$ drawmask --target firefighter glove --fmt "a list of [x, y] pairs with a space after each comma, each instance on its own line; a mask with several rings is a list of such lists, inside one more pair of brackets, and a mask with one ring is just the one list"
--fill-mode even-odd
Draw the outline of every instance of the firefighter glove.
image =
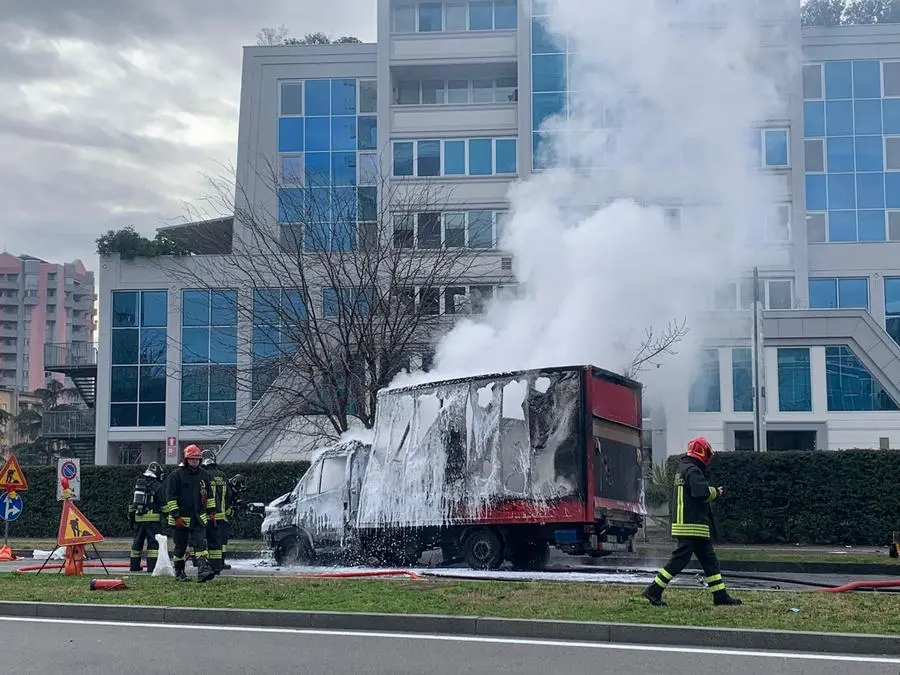
[[725, 493], [725, 488], [724, 486], [720, 486], [716, 488], [716, 489], [718, 493], [718, 498], [720, 498], [724, 497]]
[[178, 529], [182, 529], [186, 526], [185, 523], [184, 519], [181, 517], [179, 517], [175, 519], [175, 528]]

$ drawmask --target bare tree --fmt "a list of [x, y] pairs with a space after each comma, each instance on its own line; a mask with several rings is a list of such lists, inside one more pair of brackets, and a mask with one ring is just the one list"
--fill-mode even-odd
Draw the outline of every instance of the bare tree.
[[305, 45], [353, 44], [361, 44], [362, 42], [359, 38], [352, 36], [343, 36], [333, 40], [325, 33], [320, 31], [307, 33], [301, 38], [289, 37], [289, 30], [286, 26], [282, 25], [277, 28], [265, 27], [260, 30], [257, 35], [257, 46]]
[[276, 46], [284, 44], [289, 32], [288, 28], [283, 24], [276, 28], [272, 27], [263, 27], [257, 34], [257, 46]]
[[[360, 187], [333, 187], [306, 168], [301, 177], [284, 167], [267, 167], [256, 183], [264, 186], [268, 200], [237, 185], [232, 250], [224, 255], [160, 259], [187, 289], [240, 289], [236, 308], [238, 324], [254, 328], [239, 333], [238, 347], [243, 361], [254, 366], [233, 368], [238, 390], [251, 390], [256, 404], [247, 422], [258, 428], [286, 428], [301, 415], [322, 422], [322, 433], [333, 436], [351, 428], [356, 420], [369, 429], [374, 424], [377, 393], [404, 369], [429, 366], [436, 340], [451, 327], [456, 314], [482, 311], [497, 289], [513, 283], [512, 273], [496, 249], [497, 213], [454, 204], [451, 191], [428, 179], [387, 179], [360, 169]], [[221, 197], [226, 199], [231, 190], [224, 186]], [[276, 211], [263, 205], [274, 201]]]
[[623, 374], [631, 378], [637, 378], [641, 372], [652, 366], [659, 367], [664, 357], [677, 355], [676, 346], [688, 334], [687, 318], [669, 321], [663, 329], [659, 330], [651, 326], [645, 329], [644, 339], [640, 342], [636, 348], [631, 345], [621, 344], [624, 349], [631, 350], [632, 356], [630, 363], [625, 369]]

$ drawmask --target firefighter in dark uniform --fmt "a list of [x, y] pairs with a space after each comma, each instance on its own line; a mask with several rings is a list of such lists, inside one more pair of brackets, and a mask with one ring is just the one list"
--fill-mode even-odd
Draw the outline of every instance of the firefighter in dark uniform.
[[210, 479], [210, 489], [216, 505], [215, 510], [207, 525], [206, 533], [209, 561], [213, 571], [217, 574], [223, 570], [223, 543], [228, 495], [228, 483], [225, 473], [218, 468], [216, 453], [210, 448], [202, 451], [202, 467]]
[[162, 509], [166, 501], [165, 487], [162, 481], [163, 471], [159, 463], [151, 462], [141, 476], [139, 476], [134, 487], [132, 503], [128, 506], [128, 519], [135, 531], [130, 554], [130, 571], [135, 572], [140, 571], [142, 550], [145, 540], [147, 548], [147, 572], [152, 573], [157, 562], [159, 545], [155, 537], [162, 532]]
[[706, 438], [698, 437], [690, 441], [675, 478], [674, 487], [671, 534], [678, 539], [678, 545], [667, 564], [660, 570], [652, 583], [641, 594], [653, 605], [660, 606], [667, 604], [662, 600], [662, 593], [668, 585], [689, 563], [692, 556], [696, 556], [704, 571], [708, 588], [712, 591], [714, 605], [740, 605], [742, 601], [727, 594], [719, 562], [710, 540], [711, 508], [710, 503], [724, 496], [724, 488], [710, 486], [708, 478], [708, 468], [713, 456], [713, 450]]
[[228, 480], [227, 506], [225, 513], [224, 529], [221, 532], [223, 563], [223, 569], [232, 569], [226, 560], [227, 552], [227, 546], [230, 538], [231, 524], [236, 516], [238, 511], [244, 504], [242, 495], [246, 488], [246, 481], [242, 474], [237, 474]]
[[206, 526], [215, 511], [215, 500], [211, 492], [209, 475], [201, 468], [202, 450], [197, 446], [192, 444], [185, 448], [183, 461], [169, 477], [166, 482], [167, 501], [163, 510], [169, 525], [173, 527], [174, 552], [173, 561], [176, 578], [181, 581], [187, 581], [188, 577], [185, 573], [185, 556], [189, 543], [196, 552], [197, 577], [199, 582], [204, 582], [214, 578], [215, 574], [207, 558]]

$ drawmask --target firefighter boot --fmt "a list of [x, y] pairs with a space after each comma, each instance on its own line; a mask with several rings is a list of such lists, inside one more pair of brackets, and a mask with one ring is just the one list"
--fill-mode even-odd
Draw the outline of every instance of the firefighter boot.
[[212, 568], [207, 557], [199, 557], [196, 562], [198, 571], [197, 576], [198, 582], [202, 583], [211, 580], [216, 576], [216, 572]]
[[147, 557], [146, 572], [151, 575], [155, 568], [157, 560], [157, 557], [149, 556]]
[[139, 554], [136, 558], [133, 554], [130, 558], [129, 571], [132, 572], [139, 572], [141, 568], [141, 559]]
[[667, 603], [662, 598], [663, 588], [654, 582], [652, 582], [643, 590], [642, 595], [654, 606], [667, 606]]
[[738, 598], [733, 597], [728, 594], [726, 590], [721, 590], [713, 592], [713, 602], [715, 606], [737, 606], [742, 604], [742, 601]]
[[173, 565], [175, 573], [175, 579], [179, 581], [186, 582], [190, 581], [185, 572], [185, 561], [175, 561]]

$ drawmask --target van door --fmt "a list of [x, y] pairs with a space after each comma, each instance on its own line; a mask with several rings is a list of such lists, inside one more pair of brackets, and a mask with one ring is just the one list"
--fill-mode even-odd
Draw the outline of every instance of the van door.
[[300, 526], [307, 530], [314, 538], [316, 548], [341, 545], [343, 530], [343, 498], [345, 490], [345, 481], [346, 455], [325, 455], [317, 460], [310, 468], [310, 473], [314, 472], [302, 496], [298, 501], [297, 510]]

